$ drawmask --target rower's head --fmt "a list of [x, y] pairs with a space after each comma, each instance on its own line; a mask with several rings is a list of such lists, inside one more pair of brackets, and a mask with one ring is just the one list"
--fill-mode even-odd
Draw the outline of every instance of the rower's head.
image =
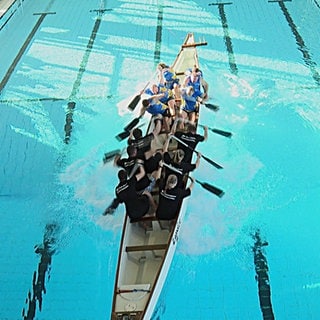
[[160, 70], [162, 70], [169, 67], [164, 63], [162, 62], [158, 64], [158, 69]]
[[194, 124], [190, 123], [189, 123], [187, 127], [188, 131], [192, 133], [196, 133], [196, 128]]
[[130, 144], [127, 148], [127, 153], [129, 157], [135, 157], [137, 154], [137, 148], [135, 146], [131, 145]]
[[166, 185], [166, 189], [172, 189], [177, 185], [178, 181], [177, 176], [173, 174], [170, 174], [167, 179]]
[[120, 171], [119, 169], [118, 175], [118, 179], [121, 181], [119, 182], [123, 182], [127, 180], [127, 172], [125, 170], [121, 169]]
[[153, 93], [156, 94], [160, 93], [159, 92], [159, 86], [158, 88], [157, 84], [153, 84], [151, 88]]
[[192, 68], [192, 74], [195, 76], [200, 76], [201, 74], [201, 72], [199, 68], [195, 66]]
[[185, 155], [185, 154], [184, 150], [180, 149], [177, 149], [174, 154], [173, 161], [176, 163], [180, 163], [183, 159]]
[[142, 106], [146, 108], [150, 105], [150, 101], [148, 99], [144, 99], [142, 102]]
[[134, 138], [137, 139], [141, 138], [142, 136], [142, 130], [139, 128], [135, 128], [132, 133]]

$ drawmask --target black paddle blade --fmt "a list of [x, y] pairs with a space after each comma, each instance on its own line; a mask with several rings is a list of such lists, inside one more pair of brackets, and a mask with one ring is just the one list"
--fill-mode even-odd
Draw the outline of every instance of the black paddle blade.
[[198, 180], [194, 180], [198, 183], [205, 189], [212, 193], [221, 198], [224, 194], [224, 191], [212, 185], [205, 182], [202, 182]]
[[231, 138], [232, 134], [231, 132], [224, 131], [219, 129], [211, 128], [210, 129], [211, 131], [218, 134], [223, 136], [226, 137]]
[[129, 131], [125, 131], [121, 133], [116, 136], [116, 139], [119, 141], [121, 141], [129, 137], [130, 133]]
[[141, 97], [140, 93], [139, 95], [136, 95], [133, 99], [128, 106], [128, 109], [132, 111], [135, 109], [139, 102], [141, 98]]
[[203, 104], [209, 109], [216, 112], [217, 111], [221, 108], [217, 105], [212, 104], [208, 103]]
[[124, 128], [124, 131], [130, 131], [139, 123], [140, 119], [140, 117], [138, 117], [134, 119]]
[[121, 150], [119, 149], [115, 149], [117, 150], [114, 150], [104, 154], [103, 162], [104, 164], [112, 160], [116, 155], [121, 153]]
[[209, 163], [218, 169], [223, 169], [223, 167], [217, 163], [205, 156], [201, 155], [201, 157], [207, 161]]

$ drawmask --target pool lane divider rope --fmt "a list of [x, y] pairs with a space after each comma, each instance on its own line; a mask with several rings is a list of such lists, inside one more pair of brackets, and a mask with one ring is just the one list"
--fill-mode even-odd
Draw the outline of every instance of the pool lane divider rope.
[[253, 248], [252, 248], [254, 256], [254, 262], [256, 274], [255, 278], [258, 284], [258, 295], [259, 299], [260, 307], [264, 320], [273, 320], [275, 319], [272, 306], [271, 297], [271, 293], [270, 282], [268, 273], [269, 269], [266, 257], [263, 251], [263, 247], [267, 246], [269, 242], [262, 242], [260, 234], [260, 230], [257, 230], [253, 236], [253, 238], [255, 241]]
[[302, 54], [303, 61], [305, 62], [306, 66], [310, 69], [312, 77], [318, 86], [320, 86], [320, 75], [316, 68], [317, 68], [317, 65], [315, 61], [313, 61], [309, 52], [308, 48], [305, 43], [303, 38], [299, 32], [297, 27], [294, 22], [289, 12], [284, 3], [285, 2], [291, 2], [291, 0], [270, 0], [267, 2], [272, 3], [278, 3], [288, 23], [295, 38], [299, 50]]
[[14, 60], [7, 71], [4, 77], [0, 83], [0, 94], [8, 82], [12, 74], [29, 45], [32, 39], [38, 30], [45, 17], [49, 14], [56, 14], [56, 12], [47, 12], [45, 13], [34, 13], [34, 15], [40, 15], [40, 16], [37, 22], [25, 41]]
[[226, 47], [228, 55], [229, 64], [231, 73], [235, 75], [239, 74], [238, 73], [238, 68], [236, 62], [235, 56], [234, 54], [232, 40], [229, 33], [229, 29], [226, 15], [225, 10], [225, 5], [232, 5], [232, 2], [227, 2], [223, 3], [212, 3], [208, 5], [211, 6], [218, 6], [220, 19], [221, 21], [224, 34], [224, 40]]

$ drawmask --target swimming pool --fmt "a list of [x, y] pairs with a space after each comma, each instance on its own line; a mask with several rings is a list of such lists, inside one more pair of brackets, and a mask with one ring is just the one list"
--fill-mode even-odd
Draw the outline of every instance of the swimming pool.
[[200, 151], [224, 166], [224, 170], [214, 170], [203, 161], [196, 173], [198, 178], [222, 187], [226, 194], [221, 200], [196, 187], [190, 200], [179, 246], [155, 312], [154, 319], [260, 319], [264, 317], [283, 319], [318, 319], [320, 311], [318, 300], [320, 287], [319, 262], [319, 153], [320, 128], [319, 107], [319, 2], [315, 0], [281, 2], [240, 0], [232, 2], [192, 1], [94, 1], [34, 1], [24, 0], [0, 31], [1, 49], [0, 57], [1, 155], [1, 237], [2, 249], [0, 275], [2, 304], [0, 310], [0, 319], [34, 318], [39, 319], [108, 319], [111, 305], [114, 276], [123, 210], [119, 209], [115, 217], [104, 217], [100, 214], [111, 201], [116, 180], [116, 169], [110, 164], [103, 166], [102, 159], [104, 152], [125, 147], [125, 142], [120, 143], [114, 138], [133, 117], [126, 107], [128, 100], [139, 91], [153, 74], [155, 64], [160, 60], [170, 63], [175, 56], [187, 32], [194, 31], [196, 38], [205, 38], [209, 45], [198, 49], [201, 67], [210, 86], [212, 102], [221, 105], [217, 113], [204, 108], [202, 118], [203, 124], [234, 132], [231, 140], [210, 133], [208, 141], [198, 146]]

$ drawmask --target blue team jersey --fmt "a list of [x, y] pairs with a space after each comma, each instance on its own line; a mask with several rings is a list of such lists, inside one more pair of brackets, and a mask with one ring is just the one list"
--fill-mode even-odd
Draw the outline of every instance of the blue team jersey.
[[177, 78], [175, 72], [170, 68], [166, 68], [168, 69], [163, 70], [163, 76], [165, 80], [165, 84], [166, 88], [171, 89], [169, 90], [173, 89], [173, 87], [175, 83], [179, 83], [179, 79]]
[[182, 109], [187, 112], [192, 112], [196, 111], [196, 102], [197, 102], [195, 97], [187, 95], [185, 91], [183, 91], [182, 94], [182, 98], [183, 98], [185, 103], [183, 105]]
[[191, 81], [191, 76], [188, 76], [186, 86], [192, 86], [194, 90], [193, 97], [197, 98], [198, 97], [202, 95], [201, 86], [201, 77], [199, 76], [198, 75], [196, 81]]
[[159, 101], [160, 102], [154, 103], [151, 98], [150, 103], [150, 104], [146, 110], [148, 112], [153, 115], [159, 114], [163, 114], [167, 112], [168, 106]]
[[[162, 84], [160, 84], [156, 87], [158, 87], [158, 94], [164, 94], [164, 97], [160, 98], [159, 101], [165, 104], [166, 104], [171, 97], [172, 97], [172, 93], [171, 90], [170, 90]], [[145, 91], [145, 93], [152, 96], [153, 95], [155, 95], [155, 93], [149, 88], [148, 87]]]

